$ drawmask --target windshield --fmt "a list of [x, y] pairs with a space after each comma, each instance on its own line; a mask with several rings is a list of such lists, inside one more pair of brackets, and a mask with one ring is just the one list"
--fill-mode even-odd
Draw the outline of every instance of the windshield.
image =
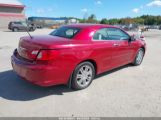
[[50, 34], [50, 35], [55, 36], [66, 38], [69, 38], [70, 39], [74, 37], [80, 30], [79, 28], [69, 27], [61, 27], [57, 29], [51, 33]]

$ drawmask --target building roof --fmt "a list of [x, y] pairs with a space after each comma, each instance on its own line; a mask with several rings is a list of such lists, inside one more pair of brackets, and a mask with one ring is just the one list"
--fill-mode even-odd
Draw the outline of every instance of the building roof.
[[21, 3], [17, 0], [0, 0], [0, 4], [4, 4], [13, 5], [24, 5]]
[[27, 19], [32, 20], [67, 20], [69, 19], [65, 17], [59, 18], [46, 17], [30, 17]]
[[25, 6], [23, 4], [16, 0], [0, 0], [0, 7], [11, 7], [20, 8], [24, 8]]

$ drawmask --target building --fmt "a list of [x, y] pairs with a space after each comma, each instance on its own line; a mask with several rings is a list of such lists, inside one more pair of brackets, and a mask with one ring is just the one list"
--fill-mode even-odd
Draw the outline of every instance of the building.
[[65, 18], [58, 18], [44, 17], [29, 17], [28, 20], [29, 22], [33, 23], [38, 26], [45, 27], [49, 27], [55, 25], [61, 25], [66, 23], [68, 19], [64, 17]]
[[68, 23], [70, 24], [75, 23], [73, 24], [78, 23], [80, 22], [75, 18], [70, 18], [72, 19], [68, 19]]
[[11, 21], [14, 21], [25, 20], [25, 15], [24, 10], [25, 6], [23, 4], [16, 0], [0, 0], [0, 29], [6, 29], [8, 27], [8, 23]]
[[33, 23], [38, 26], [45, 27], [58, 26], [66, 24], [78, 23], [78, 20], [73, 18], [73, 19], [68, 18], [64, 17], [57, 18], [47, 17], [29, 17], [28, 20], [29, 22]]

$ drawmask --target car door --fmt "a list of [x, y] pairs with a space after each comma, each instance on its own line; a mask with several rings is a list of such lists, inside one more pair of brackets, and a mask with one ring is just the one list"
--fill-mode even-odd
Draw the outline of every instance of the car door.
[[21, 22], [21, 29], [26, 31], [27, 29], [27, 23], [25, 22]]
[[20, 30], [22, 30], [22, 23], [20, 22], [16, 22], [16, 27]]
[[130, 41], [130, 36], [122, 30], [118, 28], [108, 28], [108, 33], [109, 39], [113, 40], [115, 41], [114, 46], [116, 49], [115, 55], [114, 53], [112, 56], [112, 66], [117, 67], [127, 64], [130, 62], [133, 55], [133, 49], [134, 49], [132, 45], [130, 44], [129, 39]]
[[115, 46], [114, 47], [115, 41], [116, 40], [112, 40], [108, 39], [107, 29], [109, 28], [101, 28], [103, 29], [99, 29], [98, 32], [97, 30], [93, 36], [93, 45], [94, 53], [93, 53], [95, 57], [94, 59], [96, 60], [99, 68], [98, 69], [102, 72], [104, 72], [113, 68], [112, 63], [111, 65], [112, 61], [112, 59], [113, 53], [115, 55], [117, 51], [116, 49], [118, 48]]

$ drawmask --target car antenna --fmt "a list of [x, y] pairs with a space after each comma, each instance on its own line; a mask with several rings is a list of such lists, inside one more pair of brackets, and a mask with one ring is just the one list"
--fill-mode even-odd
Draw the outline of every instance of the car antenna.
[[33, 39], [33, 38], [27, 29], [27, 32], [31, 39]]
[[26, 21], [26, 25], [27, 25], [26, 31], [30, 37], [32, 40], [33, 38], [29, 32], [29, 27], [27, 23], [27, 19]]

